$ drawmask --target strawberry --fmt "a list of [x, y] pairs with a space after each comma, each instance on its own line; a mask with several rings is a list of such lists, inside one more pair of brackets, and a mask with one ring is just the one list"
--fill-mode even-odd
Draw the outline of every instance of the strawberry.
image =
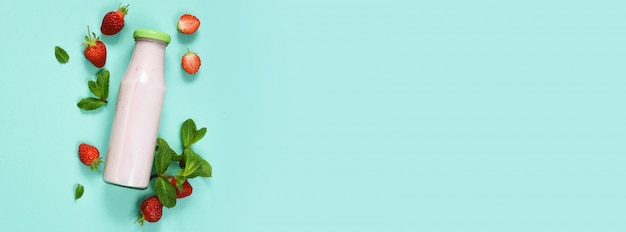
[[188, 73], [193, 75], [193, 74], [197, 73], [201, 65], [201, 61], [199, 56], [195, 53], [188, 50], [182, 58], [182, 61], [181, 61], [183, 69]]
[[159, 221], [162, 216], [162, 212], [163, 206], [156, 196], [151, 196], [143, 201], [140, 207], [140, 209], [141, 217], [137, 219], [135, 223], [140, 222], [141, 222], [142, 227], [144, 225], [145, 221], [151, 222], [151, 223]]
[[79, 151], [78, 149], [79, 157], [80, 161], [87, 166], [90, 166], [91, 171], [92, 170], [98, 170], [98, 165], [103, 161], [100, 159], [100, 155], [99, 152], [97, 148], [91, 145], [83, 143], [82, 142], [79, 146]]
[[130, 5], [123, 6], [119, 5], [121, 6], [115, 11], [111, 11], [105, 14], [103, 18], [101, 26], [101, 30], [102, 34], [108, 35], [112, 35], [116, 34], [122, 30], [124, 26], [124, 17], [128, 12], [128, 6]]
[[106, 62], [106, 55], [107, 53], [105, 44], [101, 41], [99, 37], [97, 37], [95, 33], [91, 33], [88, 26], [88, 34], [85, 38], [86, 42], [82, 44], [86, 47], [84, 51], [85, 56], [92, 64], [98, 68], [102, 68]]
[[192, 34], [197, 31], [200, 25], [200, 21], [197, 17], [190, 14], [183, 14], [180, 18], [178, 22], [177, 27], [178, 31], [179, 31], [184, 34]]
[[177, 198], [183, 198], [188, 196], [192, 194], [193, 190], [192, 186], [190, 184], [187, 180], [184, 181], [182, 187], [182, 191], [179, 191], [178, 187], [176, 185], [176, 180], [175, 178], [171, 178], [170, 181], [171, 184], [175, 186]]

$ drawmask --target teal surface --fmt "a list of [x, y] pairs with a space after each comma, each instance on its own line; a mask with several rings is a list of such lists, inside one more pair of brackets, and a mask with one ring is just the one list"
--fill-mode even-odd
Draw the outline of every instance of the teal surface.
[[[76, 108], [76, 101], [89, 95], [86, 84], [98, 70], [83, 58], [81, 44], [89, 24], [96, 32], [104, 13], [118, 7], [119, 1], [4, 1], [1, 22], [0, 132], [3, 186], [0, 195], [0, 231], [176, 231], [290, 231], [414, 231], [549, 232], [626, 231], [626, 145], [626, 111], [623, 104], [626, 97], [626, 1], [611, 0], [540, 1], [450, 0], [332, 0], [124, 1], [130, 6], [125, 29], [118, 35], [102, 38], [110, 50], [105, 68], [111, 71], [111, 103], [116, 100], [119, 82], [127, 66], [133, 47], [132, 31], [143, 27], [172, 34], [172, 42], [167, 48], [165, 66], [168, 89], [159, 134], [179, 152], [178, 128], [186, 118], [193, 118], [200, 127], [208, 127], [208, 134], [194, 149], [213, 165], [213, 179], [192, 180], [194, 195], [180, 200], [175, 208], [165, 209], [162, 221], [142, 227], [135, 223], [139, 201], [153, 192], [123, 188], [103, 183], [102, 173], [91, 172], [77, 160], [78, 143], [88, 142], [106, 151], [114, 107], [112, 103], [98, 111], [86, 113]], [[197, 76], [186, 75], [180, 67], [180, 58], [188, 48], [199, 53], [203, 64]], [[202, 23], [198, 32], [190, 37], [176, 32], [177, 18], [184, 13], [196, 14]], [[68, 64], [58, 64], [53, 55], [55, 45], [65, 48], [71, 57]], [[75, 202], [73, 192], [77, 182], [85, 186], [84, 196]]]

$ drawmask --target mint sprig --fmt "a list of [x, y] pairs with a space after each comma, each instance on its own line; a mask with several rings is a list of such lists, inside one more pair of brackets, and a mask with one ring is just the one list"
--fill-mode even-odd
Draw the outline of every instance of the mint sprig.
[[107, 103], [107, 99], [109, 94], [109, 86], [110, 72], [105, 69], [101, 69], [96, 75], [96, 81], [92, 80], [88, 81], [88, 87], [91, 93], [97, 97], [89, 97], [81, 99], [77, 104], [80, 109], [87, 110], [94, 110], [99, 108]]
[[[183, 151], [180, 156], [174, 151], [164, 139], [158, 137], [154, 167], [156, 174], [153, 175], [156, 179], [154, 183], [154, 187], [157, 197], [165, 207], [170, 208], [176, 206], [176, 189], [170, 181], [173, 177], [175, 179], [176, 187], [181, 190], [184, 182], [195, 177], [212, 177], [212, 166], [191, 148], [192, 144], [196, 143], [206, 135], [207, 129], [203, 128], [198, 130], [195, 123], [192, 119], [187, 119], [181, 126], [181, 139], [183, 143]], [[174, 176], [166, 173], [172, 162], [179, 163], [180, 169]]]

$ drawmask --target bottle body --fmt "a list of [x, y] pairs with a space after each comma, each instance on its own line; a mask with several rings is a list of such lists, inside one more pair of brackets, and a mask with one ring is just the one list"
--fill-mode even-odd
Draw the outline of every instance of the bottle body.
[[110, 183], [135, 188], [146, 188], [149, 183], [163, 103], [165, 95], [165, 84], [163, 67], [166, 44], [157, 40], [137, 38], [134, 50], [128, 67], [120, 84], [107, 153], [105, 159], [104, 180]]

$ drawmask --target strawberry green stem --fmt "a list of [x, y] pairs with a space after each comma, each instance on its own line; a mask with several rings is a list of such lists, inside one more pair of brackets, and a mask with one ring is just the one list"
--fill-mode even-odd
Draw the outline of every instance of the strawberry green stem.
[[85, 42], [81, 44], [84, 45], [85, 47], [94, 46], [95, 46], [100, 39], [96, 34], [90, 31], [90, 28], [88, 24], [88, 33], [85, 37]]
[[128, 4], [124, 6], [120, 3], [120, 6], [118, 7], [118, 11], [124, 16], [128, 14], [128, 10], [129, 4]]
[[99, 164], [103, 162], [102, 161], [101, 158], [98, 158], [93, 161], [92, 162], [90, 166], [90, 169], [93, 171], [99, 171]]
[[140, 217], [133, 223], [139, 223], [142, 225], [140, 226], [144, 226], [145, 222], [145, 219], [143, 214], [142, 213], [141, 217]]

